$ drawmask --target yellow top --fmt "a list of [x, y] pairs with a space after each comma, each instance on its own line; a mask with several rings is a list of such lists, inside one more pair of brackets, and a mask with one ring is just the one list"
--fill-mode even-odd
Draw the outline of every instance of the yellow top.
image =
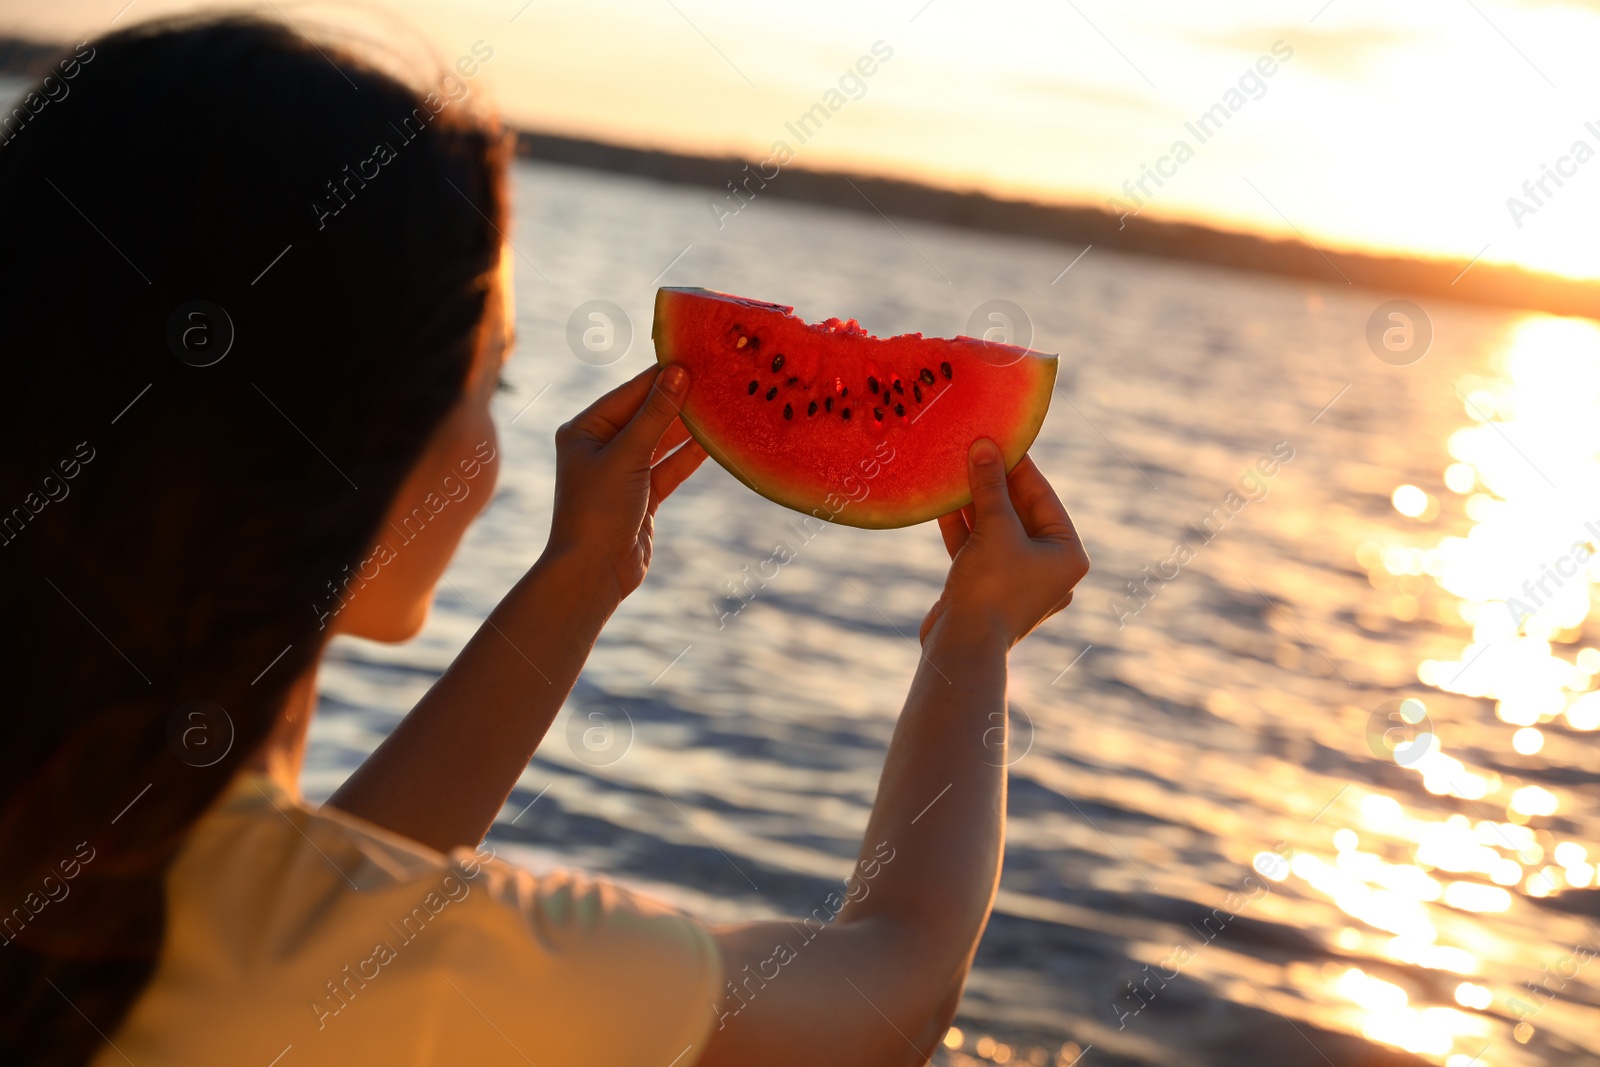
[[309, 809], [266, 777], [244, 773], [193, 830], [167, 876], [167, 928], [154, 976], [93, 1066], [254, 1064], [258, 1067], [475, 1065], [692, 1067], [705, 1046], [722, 980], [719, 953], [706, 930], [686, 915], [608, 883], [566, 871], [537, 876], [491, 857], [489, 847], [443, 854], [331, 808]]

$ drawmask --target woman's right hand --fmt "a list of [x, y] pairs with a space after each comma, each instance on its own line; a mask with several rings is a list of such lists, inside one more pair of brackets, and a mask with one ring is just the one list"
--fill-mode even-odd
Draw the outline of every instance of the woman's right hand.
[[924, 643], [935, 629], [975, 629], [984, 636], [1000, 636], [1009, 647], [1071, 602], [1073, 589], [1089, 571], [1089, 559], [1062, 502], [1029, 456], [1024, 456], [1007, 477], [1001, 452], [993, 442], [980, 438], [969, 451], [969, 476], [974, 504], [938, 519], [942, 536], [953, 561], [943, 592], [922, 623], [920, 634]]

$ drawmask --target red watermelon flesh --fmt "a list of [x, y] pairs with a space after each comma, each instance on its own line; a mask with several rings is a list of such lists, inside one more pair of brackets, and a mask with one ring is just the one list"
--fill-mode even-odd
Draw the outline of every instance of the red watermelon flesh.
[[1027, 452], [1045, 419], [1057, 371], [1058, 357], [972, 338], [873, 337], [854, 320], [807, 323], [791, 314], [793, 308], [697, 288], [659, 288], [652, 332], [659, 363], [684, 365], [693, 382], [681, 416], [690, 433], [730, 473], [766, 498], [817, 518], [857, 527], [890, 528], [921, 523], [971, 503], [966, 457], [973, 441], [984, 436], [1000, 445], [1009, 471]]

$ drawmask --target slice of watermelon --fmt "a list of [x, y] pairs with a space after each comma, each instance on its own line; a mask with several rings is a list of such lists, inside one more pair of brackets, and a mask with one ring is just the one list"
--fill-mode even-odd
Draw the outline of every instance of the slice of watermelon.
[[971, 503], [966, 457], [973, 441], [984, 436], [1000, 445], [1009, 471], [1031, 447], [1048, 410], [1058, 365], [1056, 356], [971, 338], [872, 337], [854, 320], [809, 324], [792, 315], [792, 308], [698, 288], [659, 288], [652, 332], [659, 364], [683, 364], [693, 382], [681, 415], [689, 431], [724, 468], [756, 492], [780, 504], [821, 519], [866, 528], [894, 528], [923, 522]]

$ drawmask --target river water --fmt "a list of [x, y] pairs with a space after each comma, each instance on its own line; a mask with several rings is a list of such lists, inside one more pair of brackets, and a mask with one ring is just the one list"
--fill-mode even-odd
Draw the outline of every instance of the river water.
[[[548, 528], [555, 426], [653, 359], [648, 330], [655, 285], [701, 285], [794, 305], [806, 317], [855, 317], [875, 333], [958, 334], [985, 300], [1008, 299], [1028, 314], [1036, 348], [1062, 353], [1058, 392], [1033, 454], [1071, 509], [1096, 565], [1073, 605], [1012, 655], [1013, 758], [1007, 855], [999, 897], [943, 1061], [1158, 1065], [1435, 1063], [1454, 1067], [1600, 1063], [1600, 948], [1593, 863], [1600, 858], [1598, 639], [1589, 611], [1600, 572], [1573, 543], [1600, 540], [1600, 329], [1588, 322], [1430, 302], [1431, 343], [1398, 355], [1368, 342], [1368, 320], [1393, 294], [1252, 274], [990, 235], [760, 198], [718, 228], [702, 190], [524, 162], [514, 170], [520, 347], [496, 405], [505, 461], [498, 493], [453, 564], [424, 635], [401, 648], [343, 639], [325, 670], [306, 774], [307, 795], [321, 799], [378, 743], [537, 554]], [[849, 869], [898, 707], [918, 656], [914, 635], [948, 563], [935, 529], [827, 529], [804, 543], [785, 512], [710, 463], [661, 510], [654, 570], [618, 613], [490, 839], [529, 865], [586, 865], [722, 920], [809, 912]], [[605, 367], [575, 357], [565, 340], [569, 314], [595, 298], [625, 309], [634, 335], [624, 356]], [[781, 541], [797, 555], [734, 615], [725, 585], [768, 559]]]

